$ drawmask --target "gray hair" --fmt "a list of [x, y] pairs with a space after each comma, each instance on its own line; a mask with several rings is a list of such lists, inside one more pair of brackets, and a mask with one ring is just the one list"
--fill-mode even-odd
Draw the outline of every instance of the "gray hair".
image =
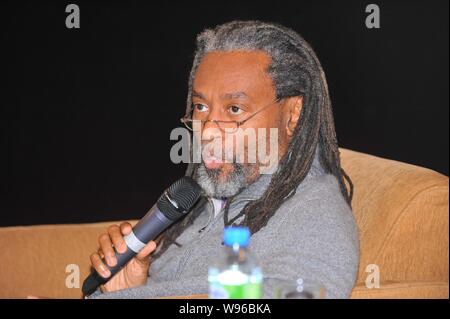
[[[207, 53], [217, 51], [263, 51], [271, 57], [271, 63], [267, 71], [274, 83], [277, 98], [283, 98], [302, 95], [311, 90], [313, 85], [318, 85], [328, 98], [328, 90], [323, 70], [314, 52], [307, 42], [298, 33], [279, 25], [257, 21], [234, 21], [218, 26], [215, 30], [208, 29], [197, 35], [197, 48], [189, 78], [189, 88], [187, 100], [187, 114], [192, 111], [191, 99], [192, 87], [196, 71], [203, 58]], [[306, 96], [307, 99], [314, 96]], [[304, 101], [307, 105], [310, 101]], [[324, 102], [329, 103], [328, 99]]]

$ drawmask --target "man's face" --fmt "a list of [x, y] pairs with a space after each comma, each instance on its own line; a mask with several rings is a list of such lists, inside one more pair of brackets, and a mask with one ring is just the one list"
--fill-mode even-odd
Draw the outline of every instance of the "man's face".
[[[269, 56], [263, 52], [255, 51], [239, 51], [225, 52], [220, 51], [209, 53], [204, 57], [196, 72], [193, 85], [192, 100], [194, 110], [192, 116], [194, 120], [243, 121], [256, 112], [259, 112], [239, 127], [243, 130], [254, 129], [256, 139], [246, 138], [239, 138], [240, 130], [235, 133], [222, 132], [216, 123], [210, 121], [203, 125], [197, 135], [202, 147], [202, 161], [197, 170], [197, 180], [210, 195], [216, 197], [227, 197], [235, 195], [239, 190], [255, 181], [260, 174], [262, 164], [260, 158], [256, 154], [256, 161], [249, 156], [249, 151], [261, 150], [257, 148], [263, 138], [266, 142], [263, 152], [267, 153], [275, 151], [270, 149], [270, 128], [277, 129], [277, 159], [283, 155], [287, 147], [288, 137], [286, 133], [286, 108], [283, 102], [276, 103], [275, 89], [272, 80], [266, 71], [270, 62]], [[264, 131], [265, 136], [260, 133]]]

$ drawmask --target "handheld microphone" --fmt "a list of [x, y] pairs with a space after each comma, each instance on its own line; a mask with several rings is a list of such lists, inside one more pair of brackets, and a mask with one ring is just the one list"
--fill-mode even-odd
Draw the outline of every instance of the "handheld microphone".
[[202, 193], [201, 187], [190, 177], [184, 176], [169, 187], [160, 197], [157, 202], [137, 224], [133, 227], [132, 232], [124, 237], [127, 247], [126, 252], [122, 254], [115, 252], [117, 260], [116, 266], [112, 267], [107, 266], [111, 273], [111, 277], [103, 278], [94, 269], [91, 273], [83, 282], [82, 291], [84, 295], [88, 295], [92, 293], [101, 285], [107, 282], [129, 262], [139, 251], [143, 249], [148, 242], [154, 239], [167, 228], [172, 224], [186, 215], [196, 203]]

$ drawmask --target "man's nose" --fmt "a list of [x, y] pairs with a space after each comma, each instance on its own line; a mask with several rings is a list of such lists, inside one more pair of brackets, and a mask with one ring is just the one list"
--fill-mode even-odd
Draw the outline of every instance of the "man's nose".
[[202, 140], [205, 141], [211, 141], [215, 139], [220, 138], [222, 137], [222, 133], [218, 125], [215, 121], [216, 120], [220, 119], [220, 112], [214, 108], [213, 109], [210, 113], [209, 113], [205, 123], [204, 124], [202, 130]]
[[204, 125], [202, 129], [202, 141], [208, 142], [212, 141], [216, 139], [222, 138], [222, 133], [218, 126], [214, 121], [208, 120]]

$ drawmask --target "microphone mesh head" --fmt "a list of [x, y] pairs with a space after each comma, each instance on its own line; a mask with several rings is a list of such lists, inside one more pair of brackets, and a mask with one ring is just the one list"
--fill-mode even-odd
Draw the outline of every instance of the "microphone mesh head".
[[171, 185], [161, 196], [158, 201], [157, 204], [158, 209], [168, 218], [175, 221], [189, 212], [198, 200], [203, 191], [201, 187], [190, 177], [184, 176]]

